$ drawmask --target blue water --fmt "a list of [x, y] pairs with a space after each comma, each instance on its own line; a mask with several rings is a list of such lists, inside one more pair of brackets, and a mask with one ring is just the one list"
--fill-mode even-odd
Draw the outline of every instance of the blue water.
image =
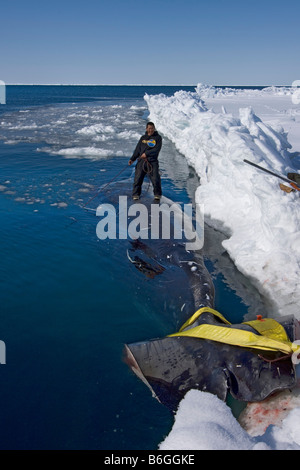
[[[106, 450], [156, 449], [159, 443], [170, 432], [173, 422], [171, 413], [151, 397], [150, 391], [129, 370], [122, 360], [123, 344], [172, 333], [177, 326], [176, 314], [183, 302], [184, 287], [179, 296], [165, 280], [148, 280], [129, 263], [122, 243], [116, 241], [101, 242], [96, 235], [97, 218], [93, 212], [81, 208], [96, 192], [126, 166], [135, 144], [134, 136], [126, 142], [123, 154], [117, 157], [119, 143], [118, 136], [106, 140], [108, 153], [105, 158], [66, 157], [58, 153], [58, 149], [69, 148], [76, 131], [65, 117], [76, 111], [75, 128], [84, 128], [94, 116], [103, 124], [104, 119], [116, 119], [111, 106], [117, 105], [127, 124], [120, 122], [120, 129], [144, 129], [144, 92], [173, 94], [178, 87], [85, 87], [7, 86], [7, 105], [0, 107], [0, 245], [1, 246], [1, 264], [0, 265], [1, 328], [0, 339], [6, 343], [7, 364], [0, 366], [0, 449], [106, 449]], [[187, 166], [183, 157], [178, 154], [169, 141], [165, 146], [162, 168], [163, 192], [175, 201], [191, 201], [186, 182], [197, 178]], [[249, 308], [243, 299], [236, 294], [216, 265], [215, 260], [205, 259], [216, 286], [216, 308], [240, 320]], [[182, 168], [170, 174], [167, 157], [182, 158]], [[121, 178], [131, 178], [131, 170], [126, 168]], [[102, 146], [99, 134], [93, 145]], [[85, 141], [76, 141], [76, 146], [87, 146]], [[50, 127], [42, 127], [52, 115]], [[56, 125], [62, 115], [66, 124]], [[101, 106], [102, 122], [97, 114]], [[93, 201], [95, 208], [99, 199]]]

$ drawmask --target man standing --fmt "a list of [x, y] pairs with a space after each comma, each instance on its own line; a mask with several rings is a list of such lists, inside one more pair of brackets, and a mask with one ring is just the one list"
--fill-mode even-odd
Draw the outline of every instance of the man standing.
[[135, 171], [135, 175], [132, 195], [134, 200], [138, 200], [141, 194], [142, 185], [146, 174], [148, 174], [153, 185], [154, 197], [156, 200], [160, 200], [162, 194], [159, 170], [158, 156], [162, 146], [162, 138], [155, 129], [154, 123], [148, 121], [146, 128], [146, 133], [141, 137], [131, 158], [129, 161], [130, 166], [137, 158], [138, 160]]

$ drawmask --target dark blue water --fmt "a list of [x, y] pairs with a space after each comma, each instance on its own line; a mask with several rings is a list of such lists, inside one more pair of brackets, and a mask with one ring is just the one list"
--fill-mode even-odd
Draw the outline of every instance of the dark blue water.
[[[172, 333], [177, 326], [175, 313], [183, 303], [184, 287], [181, 293], [170, 290], [170, 280], [146, 278], [129, 263], [124, 246], [118, 241], [101, 242], [96, 235], [97, 219], [94, 212], [82, 210], [82, 205], [95, 195], [99, 187], [114, 178], [121, 168], [125, 168], [130, 154], [117, 158], [109, 157], [100, 161], [83, 158], [66, 159], [61, 156], [36, 150], [43, 144], [35, 134], [35, 141], [19, 141], [9, 145], [0, 140], [0, 239], [1, 253], [0, 276], [1, 319], [0, 338], [6, 344], [7, 364], [0, 366], [0, 449], [99, 449], [114, 450], [155, 449], [171, 429], [174, 420], [169, 411], [152, 398], [150, 392], [129, 370], [122, 360], [123, 344]], [[114, 102], [132, 103], [142, 99], [144, 93], [174, 93], [174, 87], [149, 88], [137, 87], [20, 87], [7, 87], [7, 105], [0, 107], [0, 122], [8, 112], [12, 120], [15, 112], [26, 110], [29, 114], [34, 107], [63, 107], [70, 104]], [[207, 264], [212, 273], [216, 287], [216, 307], [240, 318], [247, 312], [247, 307], [226, 283], [222, 274], [216, 271], [213, 261], [207, 260]], [[185, 188], [186, 183], [179, 174], [177, 183], [169, 176], [165, 165], [163, 172], [163, 186], [165, 195], [176, 200], [188, 202], [189, 196]], [[128, 167], [122, 174], [122, 178], [131, 178], [131, 171]], [[97, 197], [93, 202], [95, 208], [99, 201]]]
[[25, 85], [6, 85], [6, 97], [7, 105], [12, 106], [30, 106], [49, 105], [55, 103], [80, 103], [90, 101], [102, 102], [105, 101], [111, 101], [122, 102], [130, 100], [143, 99], [145, 93], [151, 95], [163, 93], [169, 96], [173, 95], [177, 91], [181, 89], [188, 91], [194, 91], [195, 87], [187, 86], [183, 87], [173, 86], [118, 86], [114, 85], [88, 86], [75, 85], [71, 86], [61, 85], [62, 86], [48, 85], [31, 86]]

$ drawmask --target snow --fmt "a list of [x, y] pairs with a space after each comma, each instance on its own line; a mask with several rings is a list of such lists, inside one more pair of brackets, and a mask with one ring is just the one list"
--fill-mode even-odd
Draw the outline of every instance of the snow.
[[244, 410], [239, 415], [238, 420], [241, 425], [251, 436], [262, 436], [270, 425], [274, 424], [278, 425], [282, 425], [283, 420], [287, 417], [290, 412], [295, 409], [300, 407], [300, 388], [299, 385], [292, 390], [284, 390], [268, 398], [262, 402], [252, 403], [248, 403]]
[[170, 433], [160, 445], [159, 450], [300, 450], [300, 408], [293, 409], [282, 422], [280, 426], [270, 425], [262, 436], [254, 437], [249, 435], [241, 426], [233, 415], [230, 408], [216, 396], [209, 393], [195, 390], [191, 390], [186, 395], [179, 405], [174, 425]]
[[[297, 88], [271, 87], [260, 90], [246, 90], [222, 89], [199, 84], [194, 92], [179, 91], [170, 97], [163, 95], [145, 96], [149, 111], [149, 118], [163, 135], [170, 139], [199, 175], [200, 183], [195, 195], [196, 202], [204, 205], [205, 222], [226, 236], [223, 246], [240, 272], [244, 274], [258, 290], [263, 299], [266, 311], [256, 313], [275, 318], [293, 313], [300, 321], [300, 227], [299, 192], [286, 193], [279, 188], [281, 180], [245, 163], [246, 159], [285, 177], [288, 172], [300, 172], [300, 107]], [[235, 449], [270, 450], [300, 450], [300, 408], [297, 400], [292, 401], [291, 407], [281, 421], [270, 424], [261, 436], [250, 435], [238, 422], [227, 405], [209, 393], [191, 390], [181, 402], [170, 434], [160, 445], [161, 450]]]

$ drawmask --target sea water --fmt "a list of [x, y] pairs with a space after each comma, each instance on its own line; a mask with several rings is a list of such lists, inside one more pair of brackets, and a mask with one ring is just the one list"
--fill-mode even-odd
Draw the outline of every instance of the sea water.
[[[172, 279], [148, 279], [129, 262], [124, 245], [115, 240], [101, 241], [96, 236], [97, 217], [93, 211], [101, 201], [100, 187], [109, 183], [122, 171], [119, 179], [132, 181], [133, 170], [127, 164], [140, 135], [144, 132], [148, 109], [143, 99], [144, 93], [172, 95], [179, 87], [79, 86], [7, 86], [7, 105], [0, 106], [0, 244], [1, 248], [0, 281], [1, 319], [0, 338], [6, 344], [7, 364], [1, 366], [0, 409], [0, 449], [101, 449], [112, 450], [155, 449], [172, 428], [173, 416], [153, 398], [148, 390], [131, 372], [122, 360], [123, 344], [165, 335], [174, 332], [179, 325], [180, 308], [184, 303], [185, 285], [180, 293], [172, 291]], [[212, 275], [216, 291], [216, 307], [232, 322], [241, 321], [260, 300], [244, 278], [237, 272], [222, 248], [222, 235], [207, 227], [205, 238], [206, 264]], [[166, 196], [179, 203], [190, 203], [199, 184], [196, 175], [170, 141], [165, 138], [160, 158], [163, 191]], [[193, 87], [183, 88], [193, 92]]]

